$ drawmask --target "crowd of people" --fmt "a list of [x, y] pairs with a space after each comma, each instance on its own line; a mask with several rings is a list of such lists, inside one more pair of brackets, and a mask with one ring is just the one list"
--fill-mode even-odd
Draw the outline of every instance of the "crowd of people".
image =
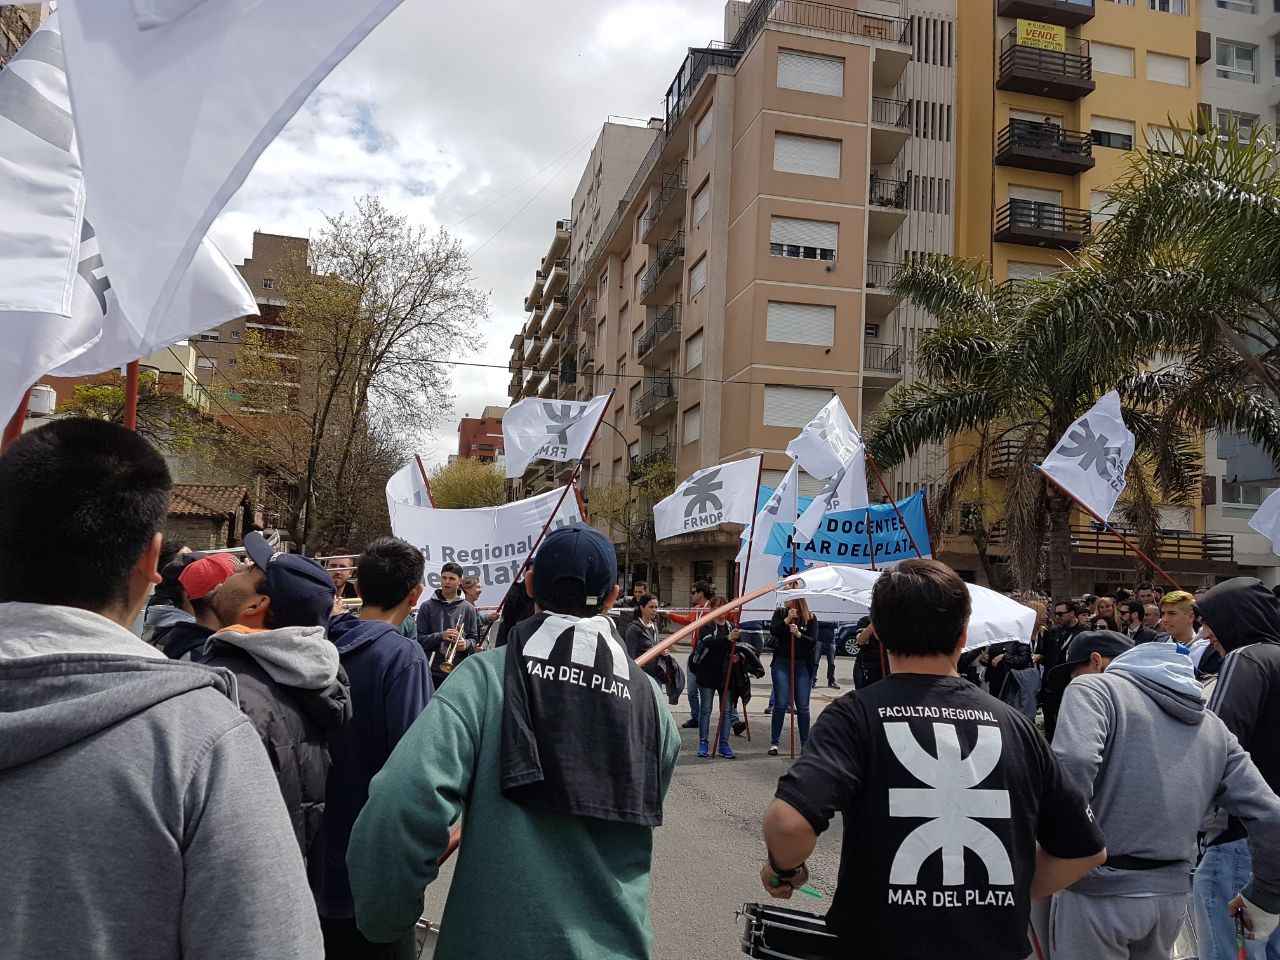
[[[729, 614], [699, 624], [686, 667], [659, 651], [661, 606], [646, 584], [634, 584], [625, 631], [608, 614], [621, 597], [614, 546], [587, 525], [550, 532], [498, 611], [477, 611], [478, 586], [452, 563], [428, 575], [420, 549], [390, 536], [323, 562], [278, 550], [257, 530], [235, 551], [195, 551], [161, 536], [172, 484], [164, 460], [137, 435], [105, 422], [64, 418], [25, 435], [0, 457], [0, 839], [7, 858], [0, 885], [10, 920], [0, 926], [0, 957], [412, 958], [427, 888], [452, 850], [458, 850], [435, 956], [644, 958], [652, 945], [648, 906], [653, 843], [681, 743], [670, 706], [686, 691], [701, 757], [731, 758], [766, 646], [771, 651], [770, 755], [779, 754], [789, 713], [798, 733], [799, 758], [782, 773], [764, 820], [763, 890], [785, 900], [808, 883], [807, 859], [837, 812], [845, 817], [839, 873], [826, 922], [837, 957], [948, 957], [1166, 960], [1190, 916], [1202, 960], [1280, 956], [1280, 752], [1280, 600], [1256, 579], [1234, 578], [1199, 594], [1153, 589], [1061, 601], [1018, 596], [1039, 615], [1033, 640], [966, 650], [970, 593], [952, 569], [932, 560], [904, 561], [877, 578], [867, 621], [858, 625], [853, 686], [812, 721], [809, 703], [824, 653], [817, 616], [798, 598], [779, 606], [758, 642]], [[726, 603], [708, 583], [696, 583], [688, 612], [664, 614], [687, 625]]]

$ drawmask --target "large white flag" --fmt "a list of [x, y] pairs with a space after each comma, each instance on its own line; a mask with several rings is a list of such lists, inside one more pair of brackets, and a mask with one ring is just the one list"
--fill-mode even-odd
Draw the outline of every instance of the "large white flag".
[[1135, 438], [1123, 421], [1119, 393], [1113, 390], [1102, 397], [1087, 413], [1072, 424], [1052, 452], [1040, 466], [1042, 472], [1099, 519], [1106, 521], [1126, 483], [1125, 474], [1135, 448]]
[[[743, 534], [743, 545], [738, 557], [740, 567], [741, 593], [746, 593], [777, 581], [779, 573], [779, 558], [764, 553], [776, 523], [793, 523], [798, 516], [799, 468], [794, 462]], [[752, 611], [771, 610], [775, 603], [770, 595], [748, 604]]]
[[60, 5], [70, 87], [89, 203], [88, 210], [125, 316], [149, 339], [164, 322], [181, 281], [211, 223], [244, 180], [257, 158], [320, 82], [401, 0], [83, 0]]
[[816, 477], [827, 480], [827, 484], [796, 522], [795, 535], [797, 540], [806, 541], [812, 538], [827, 513], [868, 507], [864, 443], [837, 395], [804, 427], [804, 429], [788, 446], [787, 451], [805, 471]]
[[1280, 490], [1276, 490], [1268, 496], [1248, 522], [1249, 527], [1268, 538], [1271, 544], [1273, 553], [1280, 555]]
[[416, 458], [391, 476], [386, 484], [386, 493], [390, 515], [394, 513], [394, 504], [401, 503], [416, 506], [432, 506], [429, 488], [418, 460]]
[[712, 528], [722, 523], [751, 523], [755, 510], [762, 457], [758, 456], [699, 470], [678, 486], [673, 494], [654, 505], [655, 539], [660, 540], [684, 533]]
[[583, 456], [610, 399], [612, 393], [584, 402], [527, 398], [511, 406], [503, 416], [502, 425], [506, 474], [508, 478], [519, 478], [533, 460], [574, 461]]

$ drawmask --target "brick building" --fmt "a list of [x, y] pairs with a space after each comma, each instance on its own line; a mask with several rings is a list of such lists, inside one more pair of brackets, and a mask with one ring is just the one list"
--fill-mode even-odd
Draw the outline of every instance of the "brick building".
[[502, 418], [507, 408], [499, 406], [486, 406], [480, 418], [462, 417], [459, 423], [459, 434], [458, 457], [469, 458], [492, 464], [503, 454]]

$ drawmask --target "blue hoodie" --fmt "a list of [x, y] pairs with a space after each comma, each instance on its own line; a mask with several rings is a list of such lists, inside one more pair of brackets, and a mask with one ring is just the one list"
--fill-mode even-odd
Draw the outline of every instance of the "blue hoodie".
[[327, 781], [324, 820], [308, 854], [308, 873], [320, 916], [336, 920], [355, 916], [346, 867], [346, 854], [352, 826], [367, 800], [370, 781], [379, 772], [398, 742], [424, 709], [434, 690], [426, 656], [418, 642], [403, 635], [399, 628], [380, 621], [362, 621], [348, 613], [330, 620], [329, 637], [339, 651], [340, 661], [350, 680], [353, 717], [329, 741], [331, 764]]

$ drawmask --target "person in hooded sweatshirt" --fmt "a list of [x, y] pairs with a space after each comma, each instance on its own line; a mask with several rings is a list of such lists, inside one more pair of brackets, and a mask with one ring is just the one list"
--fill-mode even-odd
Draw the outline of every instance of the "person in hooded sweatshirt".
[[[1208, 705], [1248, 752], [1272, 791], [1280, 791], [1280, 632], [1280, 606], [1271, 590], [1255, 578], [1237, 577], [1218, 584], [1198, 599], [1197, 610], [1226, 655]], [[1224, 809], [1215, 812], [1206, 834], [1206, 849], [1193, 881], [1196, 928], [1203, 960], [1235, 959], [1235, 925], [1224, 904], [1252, 872], [1263, 869], [1252, 854], [1253, 827]], [[1271, 960], [1280, 957], [1280, 935], [1272, 935], [1267, 942], [1265, 956]], [[1260, 907], [1280, 911], [1280, 902]]]
[[336, 594], [332, 578], [319, 562], [306, 557], [275, 552], [259, 532], [245, 537], [245, 548], [252, 563], [226, 580], [212, 595], [213, 608], [222, 628], [207, 641], [200, 663], [226, 668], [236, 676], [238, 701], [266, 747], [303, 856], [307, 855], [323, 816], [326, 780], [329, 767], [328, 738], [351, 717], [350, 689], [336, 648], [325, 632]]
[[390, 943], [378, 944], [367, 940], [358, 930], [345, 860], [353, 824], [367, 800], [370, 782], [430, 700], [434, 690], [426, 655], [415, 640], [405, 637], [399, 626], [421, 597], [424, 562], [421, 551], [402, 539], [387, 537], [372, 542], [356, 561], [357, 583], [362, 603], [358, 617], [347, 613], [331, 620], [329, 631], [351, 683], [353, 718], [329, 740], [331, 763], [327, 782], [324, 818], [308, 859], [308, 869], [325, 937], [326, 955], [331, 960], [381, 959], [410, 960], [416, 956], [412, 932]]
[[1226, 916], [1229, 899], [1244, 907], [1259, 935], [1273, 929], [1280, 909], [1280, 801], [1222, 720], [1208, 711], [1190, 659], [1168, 643], [1138, 644], [1112, 630], [1080, 633], [1046, 681], [1055, 688], [1065, 687], [1052, 748], [1066, 775], [1087, 797], [1108, 845], [1107, 862], [1052, 898], [1049, 953], [1057, 960], [1096, 960], [1100, 958], [1168, 960], [1186, 911], [1191, 871], [1197, 857], [1197, 836], [1205, 811], [1216, 804], [1248, 827], [1256, 871], [1223, 895], [1218, 907]]
[[[448, 562], [443, 565], [439, 576], [440, 586], [418, 609], [416, 621], [417, 637], [424, 651], [430, 659], [432, 679], [436, 689], [441, 686], [453, 667], [475, 651], [479, 637], [479, 624], [476, 610], [460, 591], [464, 572], [458, 563]], [[445, 666], [452, 652], [451, 666]]]
[[[4, 866], [0, 873], [0, 957], [178, 960], [315, 960], [323, 945], [298, 846], [261, 742], [235, 701], [235, 682], [228, 672], [170, 659], [129, 632], [154, 581], [172, 484], [164, 459], [137, 434], [105, 421], [66, 417], [23, 435], [0, 458], [0, 832]], [[74, 576], [67, 576], [67, 552], [78, 558]]]
[[212, 594], [227, 579], [244, 567], [245, 563], [224, 552], [199, 558], [189, 554], [174, 560], [163, 574], [167, 576], [175, 565], [179, 568], [175, 578], [176, 582], [170, 593], [175, 605], [169, 608], [183, 614], [183, 619], [175, 618], [164, 627], [156, 629], [152, 642], [172, 660], [194, 660], [200, 656], [208, 639], [220, 626], [213, 611]]

